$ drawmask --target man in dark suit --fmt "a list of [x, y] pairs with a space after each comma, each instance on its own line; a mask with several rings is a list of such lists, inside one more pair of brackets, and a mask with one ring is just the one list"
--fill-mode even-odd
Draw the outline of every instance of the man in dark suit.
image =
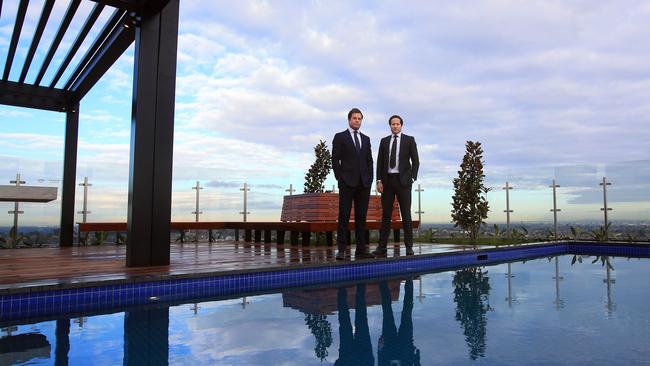
[[338, 366], [374, 366], [374, 358], [368, 323], [366, 300], [366, 284], [359, 284], [356, 286], [355, 303], [355, 316], [354, 329], [352, 326], [349, 309], [346, 288], [339, 288], [337, 295], [337, 303], [339, 323], [339, 356], [333, 365]]
[[400, 209], [404, 232], [404, 240], [407, 255], [413, 255], [413, 235], [411, 213], [411, 195], [412, 183], [416, 180], [419, 167], [419, 160], [416, 142], [413, 137], [402, 133], [403, 121], [399, 115], [394, 115], [389, 118], [391, 134], [381, 140], [377, 160], [377, 190], [381, 193], [382, 211], [382, 222], [379, 245], [373, 254], [378, 255], [385, 255], [390, 228], [392, 210], [395, 197], [397, 197]]
[[334, 137], [332, 144], [332, 165], [335, 177], [338, 182], [339, 194], [339, 207], [337, 233], [337, 241], [338, 251], [336, 255], [336, 260], [344, 260], [348, 241], [348, 228], [353, 201], [354, 203], [356, 245], [355, 257], [359, 259], [371, 257], [368, 252], [365, 231], [365, 226], [371, 185], [373, 180], [373, 161], [369, 137], [359, 131], [363, 117], [360, 109], [354, 108], [348, 114], [348, 129], [338, 133]]
[[399, 329], [396, 326], [392, 308], [390, 291], [386, 280], [379, 283], [383, 317], [382, 328], [382, 332], [378, 342], [378, 366], [402, 365], [407, 366], [420, 365], [420, 350], [414, 345], [413, 332], [413, 322], [412, 318], [413, 306], [413, 280], [410, 278], [405, 281], [403, 304]]

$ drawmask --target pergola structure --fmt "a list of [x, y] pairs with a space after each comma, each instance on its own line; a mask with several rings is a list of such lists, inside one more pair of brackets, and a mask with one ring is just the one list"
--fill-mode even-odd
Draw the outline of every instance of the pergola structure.
[[[14, 58], [19, 40], [23, 35], [23, 25], [27, 12], [29, 0], [20, 0], [0, 84], [0, 104], [66, 113], [66, 120], [60, 222], [60, 246], [72, 246], [73, 242], [79, 112], [80, 102], [123, 53], [135, 42], [131, 130], [128, 206], [127, 267], [169, 265], [174, 112], [179, 6], [179, 0], [94, 0], [94, 5], [60, 64], [55, 66], [52, 61], [71, 22], [81, 4], [81, 0], [65, 0], [68, 5], [34, 81], [27, 78], [33, 59], [55, 4], [55, 0], [45, 0], [23, 65], [14, 65]], [[76, 66], [71, 63], [91, 29], [99, 29], [97, 36]], [[96, 23], [103, 9], [113, 10], [105, 25]], [[21, 67], [20, 77], [10, 80], [11, 67]], [[48, 69], [57, 70], [49, 84], [43, 79]], [[67, 71], [70, 76], [64, 83], [61, 78]], [[0, 0], [0, 14], [4, 11]]]

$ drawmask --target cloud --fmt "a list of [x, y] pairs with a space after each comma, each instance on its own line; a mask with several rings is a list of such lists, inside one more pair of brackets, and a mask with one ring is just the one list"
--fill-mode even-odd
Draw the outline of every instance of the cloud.
[[224, 181], [210, 181], [205, 184], [205, 186], [209, 187], [222, 188], [237, 188], [242, 187], [242, 184], [238, 182]]
[[[313, 146], [323, 139], [329, 144], [334, 133], [346, 128], [345, 114], [353, 105], [364, 110], [363, 131], [371, 137], [375, 155], [379, 138], [388, 134], [387, 117], [396, 113], [405, 117], [404, 132], [416, 137], [422, 162], [418, 181], [437, 189], [448, 189], [463, 156], [465, 140], [483, 142], [487, 180], [497, 188], [508, 180], [522, 189], [543, 189], [553, 177], [576, 193], [606, 171], [617, 175], [610, 163], [645, 160], [650, 154], [650, 105], [646, 102], [650, 91], [650, 49], [641, 46], [650, 35], [650, 7], [642, 1], [584, 3], [567, 1], [530, 3], [506, 0], [465, 3], [387, 1], [363, 3], [338, 2], [248, 1], [198, 1], [182, 2], [179, 25], [174, 160], [174, 180], [184, 187], [196, 179], [205, 182], [246, 182], [267, 192], [300, 181], [313, 160]], [[108, 177], [113, 166], [121, 177], [128, 173], [130, 114], [134, 48], [126, 52], [81, 103], [80, 162], [97, 165], [95, 175]], [[3, 131], [0, 146], [19, 155], [41, 150], [61, 155], [61, 131], [42, 131], [39, 125], [22, 122], [31, 119], [2, 107]], [[6, 49], [12, 30], [10, 23], [17, 5], [6, 4], [0, 24], [0, 53]], [[596, 166], [596, 173], [570, 171], [580, 165]], [[52, 19], [59, 19], [67, 5], [56, 3]], [[643, 179], [642, 170], [634, 169], [619, 173]], [[47, 28], [42, 43], [48, 45], [56, 29]], [[47, 50], [46, 45], [38, 48], [35, 66]], [[8, 134], [28, 133], [20, 143]], [[27, 20], [25, 29], [35, 27], [36, 15]], [[16, 63], [26, 53], [21, 41]]]

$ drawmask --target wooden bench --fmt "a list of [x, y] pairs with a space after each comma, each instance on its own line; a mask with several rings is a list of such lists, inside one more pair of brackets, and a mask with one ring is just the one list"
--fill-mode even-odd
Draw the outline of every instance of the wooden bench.
[[[308, 241], [307, 237], [313, 232], [325, 232], [327, 245], [333, 245], [333, 234], [337, 229], [339, 196], [335, 193], [311, 193], [307, 194], [289, 195], [284, 197], [281, 215], [281, 221], [302, 224], [311, 223], [302, 233], [303, 237], [303, 244]], [[381, 195], [370, 195], [366, 220], [366, 239], [369, 243], [369, 230], [380, 230], [382, 216]], [[391, 216], [391, 227], [394, 232], [394, 240], [398, 243], [402, 224], [397, 201], [395, 200]], [[355, 229], [354, 212], [354, 206], [351, 211], [348, 235]], [[419, 221], [413, 221], [413, 228], [419, 227]]]
[[[272, 243], [272, 232], [276, 231], [276, 245], [284, 244], [286, 231], [290, 233], [289, 242], [293, 245], [309, 245], [312, 233], [325, 233], [327, 245], [333, 245], [333, 233], [337, 231], [338, 205], [338, 195], [333, 193], [320, 193], [285, 196], [284, 198], [280, 222], [209, 222], [171, 222], [171, 230], [178, 230], [182, 233], [187, 230], [208, 230], [210, 243], [215, 240], [211, 230], [232, 229], [235, 233], [235, 240], [239, 241], [239, 231], [244, 230], [244, 242]], [[379, 230], [381, 226], [381, 205], [380, 196], [371, 194], [370, 198], [366, 224], [366, 239], [369, 239], [370, 230]], [[95, 222], [93, 223], [78, 223], [80, 232], [127, 232], [127, 223]], [[395, 243], [400, 241], [400, 230], [402, 226], [397, 202], [395, 202], [392, 214], [391, 228], [393, 231]], [[351, 219], [348, 228], [348, 237], [355, 229], [354, 212], [352, 208]], [[420, 221], [413, 221], [413, 228], [419, 228]]]

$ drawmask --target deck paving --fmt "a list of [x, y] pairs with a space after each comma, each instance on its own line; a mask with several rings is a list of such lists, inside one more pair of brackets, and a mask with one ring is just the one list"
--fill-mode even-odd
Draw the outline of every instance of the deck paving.
[[[122, 245], [83, 246], [59, 248], [29, 248], [0, 250], [0, 291], [5, 292], [29, 291], [37, 288], [93, 285], [98, 283], [137, 279], [144, 280], [213, 274], [218, 275], [245, 271], [268, 270], [334, 263], [342, 263], [335, 260], [335, 247], [327, 246], [297, 246], [227, 241], [213, 243], [201, 242], [196, 243], [172, 244], [170, 265], [164, 266], [130, 268], [125, 266], [126, 247]], [[416, 255], [448, 252], [471, 249], [471, 246], [443, 244], [421, 244], [415, 243], [414, 248]], [[389, 244], [387, 257], [394, 258], [405, 256], [404, 245]], [[354, 262], [354, 248], [352, 246], [350, 262]]]

